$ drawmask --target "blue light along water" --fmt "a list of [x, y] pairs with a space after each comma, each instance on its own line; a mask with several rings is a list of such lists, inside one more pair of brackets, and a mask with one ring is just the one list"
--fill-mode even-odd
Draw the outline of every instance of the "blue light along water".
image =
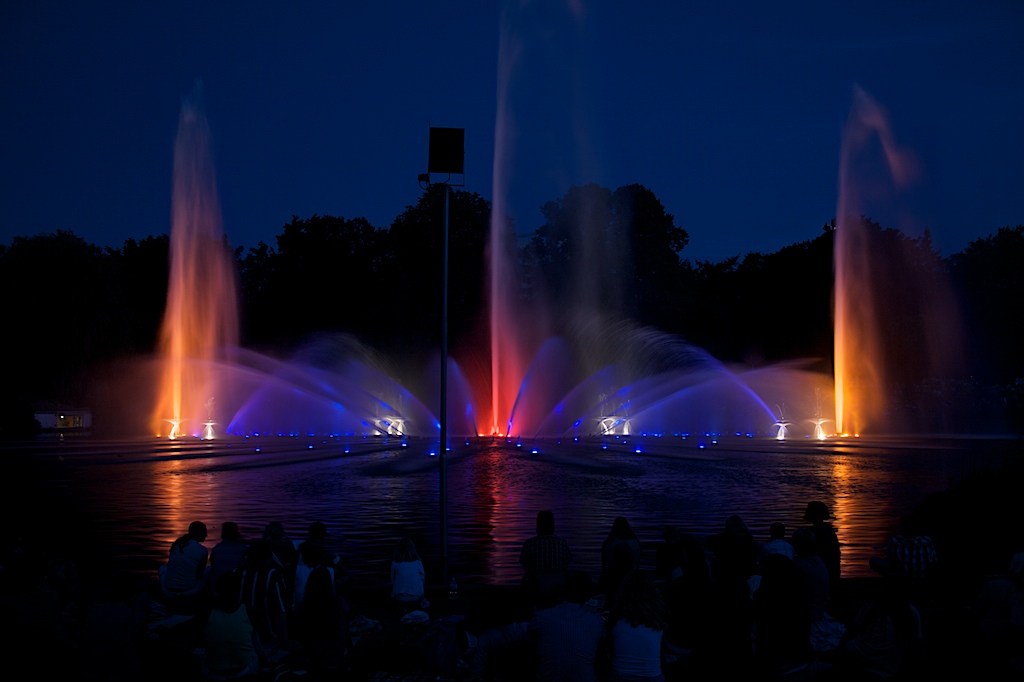
[[[645, 563], [653, 567], [654, 547], [667, 523], [703, 539], [719, 531], [729, 515], [739, 513], [760, 541], [766, 540], [769, 523], [781, 520], [791, 530], [803, 525], [802, 512], [808, 500], [823, 500], [832, 511], [843, 550], [843, 576], [870, 576], [867, 562], [894, 530], [900, 516], [968, 473], [1001, 461], [1006, 449], [996, 441], [941, 439], [865, 440], [833, 442], [757, 440], [731, 437], [648, 438], [526, 443], [480, 440], [453, 442], [447, 465], [450, 572], [466, 583], [511, 584], [520, 580], [518, 554], [522, 541], [533, 534], [536, 511], [548, 508], [555, 512], [557, 533], [570, 540], [575, 567], [599, 574], [599, 548], [615, 516], [626, 516], [645, 545]], [[7, 503], [20, 488], [15, 514], [48, 529], [56, 542], [97, 547], [145, 571], [165, 560], [169, 543], [194, 520], [205, 520], [210, 530], [207, 547], [217, 543], [223, 521], [236, 520], [246, 537], [255, 539], [268, 521], [280, 520], [293, 539], [302, 539], [309, 522], [319, 519], [329, 527], [328, 547], [344, 556], [356, 583], [387, 582], [390, 555], [400, 535], [411, 535], [424, 558], [429, 577], [440, 578], [439, 467], [426, 442], [304, 437], [266, 437], [207, 441], [48, 442], [23, 448], [18, 452], [32, 481], [7, 480]]]

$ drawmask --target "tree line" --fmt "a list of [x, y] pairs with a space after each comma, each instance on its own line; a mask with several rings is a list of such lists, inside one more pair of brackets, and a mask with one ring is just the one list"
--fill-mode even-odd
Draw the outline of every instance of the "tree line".
[[[613, 190], [596, 185], [577, 186], [542, 207], [543, 224], [523, 239], [508, 226], [506, 244], [490, 245], [491, 204], [475, 193], [450, 189], [449, 240], [449, 335], [452, 354], [487, 343], [487, 249], [513, 254], [518, 297], [526, 303], [544, 298], [556, 310], [592, 309], [673, 334], [703, 348], [722, 361], [755, 366], [797, 358], [815, 358], [823, 372], [831, 369], [834, 219], [814, 238], [767, 254], [752, 252], [713, 263], [684, 257], [689, 237], [650, 190], [636, 183]], [[329, 216], [293, 217], [270, 244], [235, 249], [243, 346], [285, 356], [316, 332], [346, 331], [385, 353], [427, 357], [439, 347], [444, 186], [433, 185], [387, 227], [372, 226], [366, 219]], [[126, 240], [120, 248], [95, 246], [69, 231], [57, 230], [0, 244], [0, 287], [4, 300], [8, 352], [0, 370], [0, 434], [11, 437], [31, 430], [31, 412], [42, 404], [85, 406], [97, 368], [148, 356], [154, 352], [167, 295], [169, 240], [167, 234]], [[948, 257], [940, 257], [927, 234], [916, 239], [863, 218], [876, 268], [872, 294], [884, 306], [885, 337], [890, 340], [893, 390], [913, 402], [924, 392], [940, 390], [1020, 432], [1024, 369], [1014, 307], [1023, 296], [1024, 226], [1004, 227]], [[921, 360], [921, 316], [941, 317], [962, 331], [966, 345], [963, 365], [945, 367], [939, 376]], [[955, 303], [935, 311], [920, 308], [914, 286], [941, 280], [949, 285]]]

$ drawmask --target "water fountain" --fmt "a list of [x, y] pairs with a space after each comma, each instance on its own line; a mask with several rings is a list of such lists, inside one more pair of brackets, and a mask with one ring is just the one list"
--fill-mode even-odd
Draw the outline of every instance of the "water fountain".
[[[918, 176], [917, 162], [909, 151], [897, 144], [884, 111], [867, 93], [857, 87], [842, 146], [834, 253], [834, 356], [836, 432], [851, 435], [869, 429], [878, 434], [911, 431], [930, 421], [928, 414], [916, 421], [906, 405], [897, 405], [891, 398], [895, 374], [903, 372], [903, 381], [949, 375], [962, 365], [958, 305], [939, 267], [922, 267], [920, 243], [887, 235], [864, 216], [877, 212], [889, 213], [896, 194], [908, 188]], [[915, 321], [912, 328], [892, 324], [898, 312]], [[926, 412], [937, 408], [926, 400], [911, 408]]]
[[[504, 219], [506, 168], [512, 137], [504, 128], [509, 84], [504, 79], [499, 86], [490, 259], [490, 386], [470, 386], [455, 357], [449, 366], [449, 432], [453, 438], [475, 435], [539, 438], [594, 436], [721, 434], [755, 437], [824, 439], [831, 431], [857, 433], [869, 426], [875, 433], [892, 432], [899, 419], [887, 397], [885, 371], [894, 361], [885, 357], [892, 344], [875, 302], [873, 248], [857, 215], [868, 205], [858, 158], [870, 144], [879, 144], [896, 185], [910, 178], [911, 158], [896, 146], [879, 107], [859, 90], [844, 140], [835, 252], [835, 381], [801, 361], [756, 368], [731, 368], [686, 342], [606, 312], [594, 296], [602, 270], [582, 256], [574, 276], [574, 310], [556, 309], [554, 304], [532, 300], [529, 312], [521, 309], [511, 253], [495, 245], [511, 244], [510, 222]], [[190, 100], [182, 109], [175, 155], [171, 245], [172, 268], [162, 340], [161, 380], [152, 424], [159, 434], [211, 438], [218, 435], [297, 434], [437, 437], [436, 397], [416, 395], [380, 355], [348, 338], [322, 339], [286, 362], [239, 348], [234, 275], [222, 232], [206, 123], [199, 106]], [[949, 338], [929, 328], [919, 334], [921, 352], [947, 367], [952, 354], [933, 341]], [[835, 413], [822, 395], [834, 395]], [[528, 320], [530, 324], [507, 324], [508, 320]], [[955, 308], [945, 302], [946, 316]]]
[[[739, 507], [761, 527], [780, 518], [796, 527], [806, 499], [826, 499], [843, 525], [844, 571], [865, 571], [872, 546], [884, 542], [889, 525], [913, 503], [906, 491], [911, 484], [928, 491], [951, 480], [946, 472], [961, 470], [955, 453], [911, 443], [896, 461], [886, 444], [857, 443], [858, 458], [846, 457], [854, 448], [840, 440], [821, 448], [835, 421], [831, 396], [838, 395], [850, 431], [881, 424], [864, 417], [873, 400], [847, 390], [863, 380], [844, 372], [836, 393], [831, 378], [798, 361], [755, 368], [731, 368], [686, 341], [608, 314], [584, 295], [572, 311], [534, 304], [529, 311], [520, 310], [510, 256], [492, 245], [509, 243], [508, 223], [496, 219], [491, 228], [491, 384], [471, 386], [454, 361], [449, 364], [449, 431], [454, 462], [453, 544], [458, 574], [509, 583], [519, 582], [517, 542], [532, 532], [534, 509], [553, 508], [567, 517], [566, 530], [584, 546], [599, 546], [605, 521], [625, 512], [652, 539], [665, 522], [685, 525], [698, 536], [708, 534]], [[123, 497], [123, 507], [146, 515], [142, 526], [158, 529], [146, 543], [155, 556], [165, 557], [167, 538], [195, 514], [234, 519], [259, 529], [272, 513], [297, 528], [312, 517], [361, 531], [353, 566], [374, 566], [399, 527], [434, 536], [438, 468], [419, 455], [403, 456], [397, 440], [420, 453], [437, 443], [436, 398], [409, 390], [387, 358], [346, 336], [324, 336], [285, 361], [238, 347], [233, 274], [220, 227], [206, 124], [197, 105], [185, 104], [176, 147], [171, 278], [153, 428], [166, 436], [254, 438], [241, 448], [235, 439], [191, 444], [163, 442], [127, 459], [131, 466], [94, 476], [104, 490], [90, 499]], [[683, 456], [649, 457], [644, 435], [696, 448], [735, 438], [715, 456], [689, 449]], [[378, 448], [326, 447], [324, 455], [303, 455], [332, 436], [380, 437]], [[493, 213], [503, 215], [505, 135], [499, 124]], [[841, 216], [852, 210], [855, 185], [845, 174]], [[104, 521], [106, 533], [125, 532], [121, 507]], [[837, 357], [863, 341], [838, 333]], [[838, 294], [843, 321], [860, 295]], [[593, 274], [583, 267], [575, 287], [585, 294]], [[838, 259], [841, 287], [856, 267]], [[281, 467], [290, 484], [282, 489], [280, 475], [266, 475], [266, 466]], [[468, 435], [502, 436], [470, 445]], [[133, 475], [138, 464], [153, 475]], [[590, 442], [575, 449], [572, 438]], [[436, 364], [423, 375], [437, 376]], [[844, 240], [843, 253], [856, 245]]]
[[203, 368], [210, 363], [231, 361], [227, 355], [238, 342], [238, 323], [235, 280], [230, 251], [224, 239], [207, 122], [200, 105], [198, 87], [182, 107], [174, 153], [170, 246], [171, 264], [167, 303], [160, 341], [162, 368], [151, 425], [157, 434], [174, 438], [184, 435], [213, 436], [215, 423], [211, 410], [217, 397], [225, 389], [220, 380]]
[[[821, 418], [800, 432], [793, 423], [781, 423], [769, 404], [802, 409], [818, 391], [829, 390], [827, 378], [810, 372], [798, 364], [734, 372], [705, 352], [668, 335], [608, 316], [589, 304], [559, 316], [533, 308], [528, 317], [520, 312], [510, 254], [491, 248], [491, 387], [470, 387], [456, 360], [449, 367], [449, 433], [454, 437], [493, 435], [526, 438], [602, 435], [710, 433], [784, 437], [817, 433], [829, 417], [805, 408], [803, 414]], [[437, 401], [408, 391], [384, 357], [346, 337], [323, 337], [286, 362], [239, 348], [235, 285], [230, 252], [223, 237], [206, 120], [194, 97], [183, 106], [175, 152], [171, 246], [171, 277], [161, 343], [161, 375], [152, 425], [160, 435], [211, 438], [221, 435], [356, 435], [437, 437], [439, 425], [431, 407]], [[508, 243], [508, 223], [494, 218], [491, 245]], [[502, 215], [501, 169], [496, 174], [494, 216]], [[478, 410], [473, 398], [490, 394], [490, 409]], [[584, 267], [577, 288], [584, 292], [592, 283]], [[505, 325], [508, 319], [531, 319], [531, 325]]]

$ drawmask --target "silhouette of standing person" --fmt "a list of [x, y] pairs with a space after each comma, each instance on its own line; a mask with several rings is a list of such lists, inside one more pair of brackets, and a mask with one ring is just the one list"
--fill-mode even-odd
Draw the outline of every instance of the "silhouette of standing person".
[[525, 572], [523, 584], [529, 594], [537, 601], [553, 604], [556, 596], [566, 585], [568, 568], [572, 561], [572, 554], [568, 543], [565, 539], [554, 534], [555, 522], [553, 513], [550, 509], [538, 512], [536, 522], [536, 535], [525, 541], [520, 554], [520, 564]]
[[599, 589], [606, 595], [608, 603], [612, 603], [618, 590], [619, 585], [624, 577], [631, 572], [639, 568], [641, 556], [641, 546], [638, 538], [625, 517], [619, 516], [614, 519], [611, 530], [602, 545], [602, 569], [599, 579]]
[[830, 524], [831, 517], [828, 507], [822, 501], [813, 501], [807, 504], [803, 519], [811, 523], [811, 527], [814, 532], [815, 544], [815, 554], [821, 558], [828, 572], [831, 589], [837, 588], [841, 570], [841, 549], [835, 528]]

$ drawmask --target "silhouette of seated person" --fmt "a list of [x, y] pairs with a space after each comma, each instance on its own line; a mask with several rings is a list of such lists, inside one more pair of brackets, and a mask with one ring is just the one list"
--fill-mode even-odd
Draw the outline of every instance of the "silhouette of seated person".
[[780, 522], [773, 522], [769, 528], [769, 541], [764, 544], [761, 548], [761, 552], [762, 562], [767, 556], [774, 555], [781, 555], [791, 560], [795, 559], [795, 552], [790, 541], [786, 539], [786, 525]]
[[602, 545], [602, 570], [599, 578], [598, 587], [606, 596], [606, 603], [613, 604], [620, 584], [624, 577], [640, 567], [641, 551], [640, 541], [632, 529], [627, 519], [621, 516], [614, 518], [611, 530]]
[[325, 568], [328, 572], [333, 584], [336, 578], [335, 565], [338, 559], [324, 548], [324, 544], [327, 534], [326, 528], [322, 522], [313, 522], [310, 527], [307, 539], [298, 546], [298, 557], [295, 567], [293, 587], [294, 603], [297, 609], [304, 600], [306, 583], [313, 570], [319, 567]]
[[609, 635], [611, 656], [608, 682], [665, 682], [662, 667], [662, 642], [667, 623], [666, 608], [653, 578], [638, 570], [631, 573], [623, 579], [618, 600], [612, 614]]
[[755, 657], [758, 671], [767, 679], [786, 677], [804, 679], [810, 677], [812, 672], [820, 672], [811, 643], [812, 618], [806, 604], [804, 579], [792, 560], [781, 554], [768, 554], [762, 561], [760, 586], [753, 596], [755, 630]]
[[556, 682], [566, 680], [585, 682], [596, 682], [607, 669], [608, 649], [607, 632], [604, 620], [597, 610], [587, 605], [587, 601], [594, 594], [593, 583], [587, 572], [574, 571], [570, 574], [558, 604], [535, 612], [527, 627], [527, 634], [536, 651], [536, 682]]
[[246, 562], [241, 572], [240, 595], [255, 630], [257, 648], [262, 659], [273, 661], [295, 647], [289, 632], [293, 601], [284, 571], [273, 558], [270, 544], [262, 539], [251, 544], [246, 556]]
[[424, 602], [425, 584], [425, 572], [424, 567], [411, 538], [403, 537], [399, 541], [392, 556], [390, 575], [391, 579], [391, 598], [406, 612], [422, 607]]
[[726, 521], [724, 531], [709, 538], [709, 546], [713, 553], [712, 576], [719, 585], [726, 586], [741, 585], [750, 592], [747, 583], [756, 570], [759, 551], [756, 541], [740, 516], [732, 515]]
[[803, 602], [811, 622], [811, 642], [814, 649], [820, 652], [832, 651], [838, 644], [846, 628], [831, 617], [828, 612], [830, 604], [831, 582], [827, 567], [817, 554], [818, 545], [812, 528], [800, 528], [794, 533], [792, 541], [796, 557], [793, 561], [794, 568], [801, 578]]
[[210, 552], [210, 569], [209, 582], [211, 589], [215, 592], [218, 581], [221, 576], [244, 566], [248, 544], [243, 540], [238, 526], [235, 522], [227, 521], [222, 525], [221, 542], [217, 543]]
[[204, 667], [205, 678], [209, 680], [221, 680], [236, 679], [256, 674], [259, 669], [259, 660], [254, 639], [254, 630], [246, 609], [240, 598], [240, 572], [229, 572], [221, 575], [214, 587], [215, 595], [205, 628], [204, 637], [205, 656]]
[[804, 515], [803, 520], [811, 523], [810, 529], [814, 531], [815, 545], [815, 554], [821, 558], [827, 570], [831, 588], [835, 589], [838, 585], [841, 567], [841, 548], [835, 528], [830, 522], [831, 516], [827, 505], [820, 501], [813, 501], [807, 504]]
[[1014, 554], [1010, 560], [1007, 572], [993, 577], [986, 581], [978, 593], [973, 612], [977, 619], [976, 625], [979, 644], [975, 651], [987, 662], [988, 668], [980, 672], [979, 677], [1010, 679], [1024, 679], [1024, 551]]
[[920, 614], [910, 601], [903, 581], [884, 575], [877, 585], [875, 593], [851, 620], [848, 631], [836, 655], [836, 666], [856, 679], [920, 679], [922, 659], [922, 623]]
[[309, 574], [305, 587], [305, 595], [301, 603], [296, 609], [296, 631], [300, 647], [301, 657], [314, 679], [336, 679], [345, 667], [345, 660], [349, 650], [348, 629], [348, 611], [344, 600], [336, 594], [332, 569], [319, 564]]
[[572, 554], [568, 543], [565, 539], [554, 534], [555, 524], [553, 512], [549, 510], [538, 511], [536, 522], [536, 535], [525, 541], [520, 551], [520, 564], [524, 570], [523, 587], [539, 607], [556, 603], [560, 590], [566, 585], [568, 568], [572, 561]]
[[664, 525], [662, 532], [662, 541], [657, 545], [656, 553], [655, 579], [661, 581], [667, 581], [682, 574], [682, 535], [677, 527], [670, 525]]
[[739, 516], [734, 515], [727, 518], [723, 532], [708, 538], [708, 546], [712, 553], [712, 604], [709, 610], [707, 645], [708, 664], [719, 674], [745, 674], [753, 659], [753, 643], [752, 636], [753, 620], [751, 578], [755, 570], [758, 551], [757, 544], [746, 525]]
[[883, 575], [903, 581], [910, 592], [911, 599], [916, 600], [927, 596], [937, 558], [932, 538], [920, 532], [912, 516], [905, 516], [900, 520], [899, 532], [888, 539], [883, 557], [871, 557], [869, 564], [873, 570]]
[[205, 524], [199, 521], [194, 521], [189, 525], [188, 532], [177, 539], [171, 544], [167, 563], [161, 566], [159, 574], [163, 595], [173, 601], [172, 606], [187, 609], [198, 606], [206, 591], [207, 583], [207, 566], [209, 552], [203, 544], [207, 537], [207, 529]]
[[292, 579], [297, 558], [296, 544], [289, 538], [280, 522], [274, 521], [268, 523], [263, 532], [262, 538], [269, 546], [272, 560], [283, 570], [289, 581]]
[[716, 605], [715, 592], [705, 549], [697, 539], [688, 535], [680, 535], [677, 544], [679, 552], [679, 568], [673, 572], [673, 577], [665, 583], [663, 589], [668, 610], [668, 622], [664, 638], [665, 646], [677, 663], [676, 668], [691, 667], [708, 651], [709, 624], [713, 619], [712, 613]]
[[532, 662], [532, 649], [527, 638], [527, 628], [533, 613], [532, 604], [523, 599], [520, 589], [502, 589], [486, 593], [485, 599], [473, 602], [462, 624], [460, 646], [464, 647], [463, 659], [467, 662], [469, 680], [530, 679], [533, 673]]

